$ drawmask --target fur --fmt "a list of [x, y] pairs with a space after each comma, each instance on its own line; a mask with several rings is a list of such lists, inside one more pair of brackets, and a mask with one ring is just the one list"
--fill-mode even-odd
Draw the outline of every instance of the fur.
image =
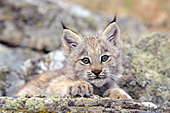
[[[21, 95], [29, 93], [35, 95], [42, 93], [49, 96], [52, 95], [58, 95], [63, 96], [67, 95], [78, 96], [89, 96], [92, 94], [98, 94], [96, 95], [111, 97], [111, 98], [132, 99], [126, 92], [119, 88], [116, 82], [120, 79], [121, 75], [120, 71], [121, 67], [122, 43], [120, 35], [120, 31], [119, 27], [116, 22], [116, 18], [114, 18], [114, 21], [110, 22], [103, 31], [103, 32], [95, 36], [87, 37], [83, 37], [79, 34], [69, 29], [62, 23], [63, 28], [63, 32], [62, 39], [64, 53], [67, 58], [67, 65], [63, 69], [51, 72], [47, 72], [37, 76], [37, 77], [26, 84], [16, 95]], [[103, 61], [102, 59], [105, 55], [105, 59]]]

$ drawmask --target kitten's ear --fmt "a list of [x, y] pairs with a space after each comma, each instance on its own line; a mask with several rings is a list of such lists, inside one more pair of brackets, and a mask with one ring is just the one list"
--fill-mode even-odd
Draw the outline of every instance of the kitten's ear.
[[109, 23], [103, 31], [102, 34], [102, 38], [104, 38], [109, 41], [109, 42], [115, 46], [118, 46], [116, 47], [121, 46], [120, 30], [120, 29], [116, 22], [116, 16], [115, 16], [112, 22]]
[[81, 36], [75, 32], [69, 29], [62, 23], [63, 30], [62, 39], [63, 46], [65, 54], [67, 55], [71, 53], [71, 51], [77, 47], [80, 40], [81, 40]]

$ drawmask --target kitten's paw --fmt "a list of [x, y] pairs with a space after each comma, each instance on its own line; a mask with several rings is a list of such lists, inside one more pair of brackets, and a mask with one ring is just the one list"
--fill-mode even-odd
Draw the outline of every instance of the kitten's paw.
[[79, 96], [83, 96], [81, 97], [86, 96], [87, 96], [87, 97], [93, 94], [93, 86], [89, 83], [85, 81], [78, 81], [73, 84], [75, 85], [70, 86], [69, 89], [69, 94], [74, 97]]
[[104, 95], [102, 96], [107, 97], [114, 99], [132, 99], [131, 96], [130, 96], [123, 90], [119, 88], [111, 88], [113, 89], [108, 89], [104, 94]]

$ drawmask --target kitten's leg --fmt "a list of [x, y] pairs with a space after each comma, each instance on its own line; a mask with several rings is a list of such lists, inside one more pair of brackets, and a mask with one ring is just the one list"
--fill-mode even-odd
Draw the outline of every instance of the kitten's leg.
[[93, 88], [91, 84], [85, 81], [74, 81], [70, 79], [64, 77], [60, 77], [56, 80], [53, 80], [49, 85], [46, 91], [46, 94], [49, 95], [58, 95], [63, 96], [67, 95], [76, 96], [90, 96], [93, 92]]
[[33, 84], [31, 83], [33, 82], [30, 82], [28, 83], [15, 94], [15, 96], [19, 96], [29, 94], [34, 95], [43, 94], [44, 89], [42, 89], [42, 88], [37, 86]]
[[130, 95], [128, 95], [125, 91], [120, 88], [113, 88], [109, 89], [105, 92], [103, 96], [106, 97], [108, 97], [114, 99], [132, 99]]

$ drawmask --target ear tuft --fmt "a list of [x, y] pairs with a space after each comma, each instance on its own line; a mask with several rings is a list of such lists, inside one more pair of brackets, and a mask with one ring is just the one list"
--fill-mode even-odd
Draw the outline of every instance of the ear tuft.
[[111, 23], [116, 22], [116, 13], [113, 20]]
[[61, 22], [63, 29], [68, 29], [64, 24], [62, 21]]
[[117, 18], [116, 20], [116, 13], [114, 17], [114, 19], [105, 27], [107, 27], [112, 23], [116, 22]]
[[103, 31], [102, 34], [102, 38], [103, 38], [109, 41], [113, 46], [117, 46], [118, 47], [119, 46], [120, 48], [121, 44], [120, 31], [120, 29], [116, 22], [115, 23], [116, 19], [116, 15], [112, 22], [109, 23]]

